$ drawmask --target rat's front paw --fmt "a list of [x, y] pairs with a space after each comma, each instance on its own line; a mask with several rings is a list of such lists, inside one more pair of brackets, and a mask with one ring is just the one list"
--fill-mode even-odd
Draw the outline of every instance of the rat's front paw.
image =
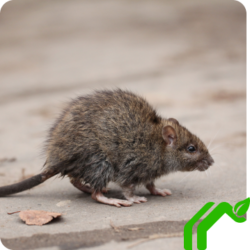
[[155, 188], [149, 191], [152, 193], [150, 194], [155, 195], [164, 196], [171, 195], [172, 194], [171, 190], [167, 189], [163, 189]]
[[135, 203], [139, 204], [142, 203], [147, 202], [147, 199], [144, 197], [142, 197], [134, 195], [134, 196], [127, 198], [127, 200], [132, 202]]
[[170, 195], [173, 193], [168, 189], [160, 189], [155, 187], [154, 183], [150, 183], [146, 185], [146, 188], [149, 190], [152, 195], [156, 195], [165, 196]]
[[158, 195], [163, 196], [170, 195], [173, 193], [168, 189], [163, 189], [157, 188], [153, 185], [151, 185], [149, 186], [148, 184], [147, 188], [152, 195]]
[[107, 203], [105, 204], [113, 205], [117, 207], [119, 207], [123, 206], [128, 207], [132, 205], [134, 203], [131, 201], [121, 200], [117, 199], [109, 198], [109, 203]]

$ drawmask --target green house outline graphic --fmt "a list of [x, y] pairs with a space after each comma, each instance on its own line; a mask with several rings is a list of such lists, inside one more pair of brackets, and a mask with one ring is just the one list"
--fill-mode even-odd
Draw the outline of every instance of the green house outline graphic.
[[[226, 202], [222, 202], [215, 207], [200, 223], [197, 228], [197, 248], [200, 250], [205, 250], [207, 247], [207, 231], [225, 214], [232, 218], [235, 222], [240, 223], [245, 222], [247, 218], [241, 217], [236, 216], [242, 216], [246, 213], [249, 208], [250, 202], [250, 197], [244, 200], [237, 203], [234, 208], [230, 204]], [[192, 250], [192, 229], [195, 223], [216, 203], [212, 202], [207, 202], [192, 218], [192, 219], [188, 221], [184, 227], [184, 250]]]

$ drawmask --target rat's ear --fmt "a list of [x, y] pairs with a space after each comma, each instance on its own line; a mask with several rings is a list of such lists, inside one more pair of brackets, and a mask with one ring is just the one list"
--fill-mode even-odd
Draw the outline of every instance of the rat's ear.
[[172, 122], [177, 125], [179, 125], [179, 122], [174, 118], [171, 118], [167, 119], [167, 120]]
[[169, 146], [173, 147], [175, 145], [176, 141], [177, 138], [175, 129], [171, 126], [167, 125], [168, 126], [163, 127], [162, 132], [162, 136], [164, 140], [167, 144]]

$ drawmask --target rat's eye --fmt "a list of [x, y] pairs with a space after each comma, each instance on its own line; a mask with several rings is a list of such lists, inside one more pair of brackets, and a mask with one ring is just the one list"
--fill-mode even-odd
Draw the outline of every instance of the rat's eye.
[[196, 151], [196, 148], [195, 147], [191, 145], [192, 146], [188, 146], [187, 148], [187, 152], [188, 151], [192, 153]]

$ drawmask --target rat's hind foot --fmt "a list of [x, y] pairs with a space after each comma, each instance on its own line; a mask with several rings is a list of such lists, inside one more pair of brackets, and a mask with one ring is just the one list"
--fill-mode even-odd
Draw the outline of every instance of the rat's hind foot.
[[83, 192], [92, 194], [93, 190], [88, 184], [83, 184], [80, 180], [72, 179], [70, 181], [73, 185], [75, 187], [81, 191]]
[[107, 204], [109, 205], [113, 205], [117, 207], [126, 206], [126, 207], [131, 206], [133, 202], [124, 200], [109, 198], [105, 197], [101, 192], [93, 192], [92, 194], [92, 198], [97, 201], [101, 203]]
[[154, 184], [152, 183], [147, 185], [146, 186], [146, 187], [150, 192], [152, 195], [156, 195], [165, 196], [170, 195], [172, 194], [171, 190], [167, 189], [162, 189], [156, 188]]

